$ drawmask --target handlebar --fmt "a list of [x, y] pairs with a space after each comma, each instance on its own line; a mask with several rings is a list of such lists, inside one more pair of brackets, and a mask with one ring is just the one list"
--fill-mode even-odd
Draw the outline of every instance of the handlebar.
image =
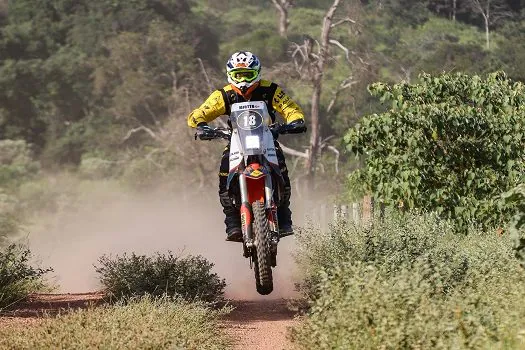
[[195, 134], [195, 139], [197, 139], [197, 137], [201, 140], [211, 140], [221, 138], [227, 140], [229, 140], [231, 136], [231, 131], [228, 129], [222, 128], [220, 127], [218, 128], [206, 130], [203, 134], [202, 132], [200, 135], [198, 130]]
[[[231, 134], [231, 130], [226, 128], [218, 127], [218, 128], [206, 130], [200, 134], [198, 130], [195, 134], [195, 139], [199, 138], [201, 140], [210, 140], [217, 139], [221, 138], [226, 140], [230, 140]], [[279, 134], [293, 134], [306, 132], [306, 127], [304, 126], [297, 127], [279, 123], [275, 123], [268, 126], [274, 137], [276, 140]]]

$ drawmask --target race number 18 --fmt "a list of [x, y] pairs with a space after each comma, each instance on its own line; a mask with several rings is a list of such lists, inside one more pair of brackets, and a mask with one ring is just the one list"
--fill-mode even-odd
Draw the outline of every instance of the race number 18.
[[245, 127], [255, 126], [257, 122], [256, 120], [256, 116], [252, 114], [248, 115], [245, 115], [244, 117], [244, 121]]

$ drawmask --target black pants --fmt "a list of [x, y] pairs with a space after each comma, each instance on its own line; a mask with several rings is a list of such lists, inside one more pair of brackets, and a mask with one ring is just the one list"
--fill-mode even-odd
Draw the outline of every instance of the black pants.
[[[230, 145], [228, 144], [223, 153], [219, 173], [219, 196], [221, 204], [226, 215], [225, 222], [227, 226], [231, 223], [239, 224], [238, 212], [234, 208], [227, 190], [227, 181], [229, 170], [229, 159]], [[289, 208], [290, 204], [291, 188], [290, 182], [283, 152], [278, 142], [275, 142], [276, 154], [278, 159], [278, 163], [284, 182], [284, 192], [282, 195], [281, 202], [278, 207], [277, 211], [280, 227], [289, 227], [292, 225], [291, 212]]]

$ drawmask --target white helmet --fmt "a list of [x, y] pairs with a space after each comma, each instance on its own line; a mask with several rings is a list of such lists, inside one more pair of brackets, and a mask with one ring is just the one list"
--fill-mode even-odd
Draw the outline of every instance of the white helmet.
[[240, 51], [233, 54], [227, 62], [226, 66], [228, 78], [228, 82], [238, 89], [244, 94], [248, 89], [261, 80], [260, 75], [261, 65], [257, 56], [248, 51]]

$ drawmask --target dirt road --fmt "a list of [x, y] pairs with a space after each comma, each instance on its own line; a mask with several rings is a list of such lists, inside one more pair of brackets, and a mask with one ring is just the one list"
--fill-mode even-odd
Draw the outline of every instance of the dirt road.
[[[223, 321], [224, 330], [235, 340], [235, 349], [266, 350], [273, 350], [290, 349], [286, 337], [287, 329], [294, 324], [294, 313], [287, 308], [287, 301], [283, 299], [276, 300], [250, 301], [232, 301], [231, 305], [235, 308]], [[40, 294], [31, 296], [26, 302], [19, 303], [14, 307], [0, 315], [0, 326], [12, 323], [23, 323], [29, 325], [38, 323], [39, 317], [45, 314], [52, 315], [70, 308], [83, 308], [93, 305], [97, 305], [103, 303], [103, 293], [82, 293], [80, 294]]]
[[294, 322], [294, 313], [289, 310], [286, 305], [286, 300], [281, 300], [255, 301], [235, 301], [231, 303], [235, 308], [225, 321], [226, 331], [237, 341], [234, 349], [269, 350], [274, 350], [289, 349], [288, 343], [286, 338], [287, 330]]

